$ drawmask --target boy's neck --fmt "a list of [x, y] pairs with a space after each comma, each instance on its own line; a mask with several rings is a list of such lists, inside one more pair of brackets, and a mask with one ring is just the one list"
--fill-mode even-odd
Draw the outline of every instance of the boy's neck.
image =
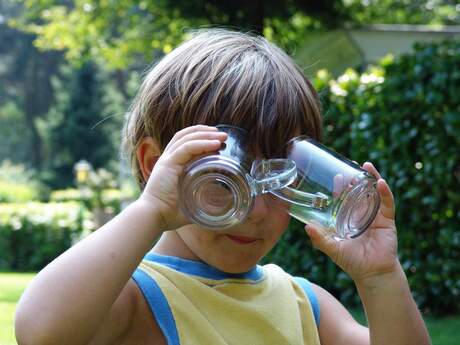
[[173, 256], [196, 261], [201, 261], [190, 249], [179, 236], [176, 231], [166, 231], [168, 232], [163, 232], [161, 236], [154, 246], [151, 251], [156, 254], [164, 255]]

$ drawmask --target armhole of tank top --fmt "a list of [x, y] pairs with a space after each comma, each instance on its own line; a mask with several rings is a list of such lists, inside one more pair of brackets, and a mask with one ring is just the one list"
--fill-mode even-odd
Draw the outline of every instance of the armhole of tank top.
[[315, 322], [317, 326], [318, 327], [319, 327], [320, 321], [320, 308], [318, 300], [316, 295], [312, 288], [311, 284], [307, 279], [300, 277], [294, 277], [294, 280], [300, 285], [310, 302], [314, 316]]
[[155, 280], [142, 270], [138, 268], [132, 276], [133, 279], [138, 286], [148, 304], [149, 308], [165, 337], [168, 345], [180, 345], [176, 324], [171, 309], [167, 300], [161, 289]]

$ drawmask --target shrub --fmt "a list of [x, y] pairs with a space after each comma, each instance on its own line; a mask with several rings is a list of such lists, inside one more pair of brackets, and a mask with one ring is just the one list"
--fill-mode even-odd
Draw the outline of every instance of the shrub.
[[22, 165], [12, 164], [10, 161], [6, 160], [0, 164], [0, 203], [15, 202], [24, 202], [46, 198], [46, 192], [43, 186], [36, 180], [34, 171], [28, 170]]
[[131, 199], [135, 196], [129, 191], [124, 191], [114, 188], [99, 190], [96, 192], [88, 187], [84, 187], [82, 190], [71, 188], [50, 192], [50, 201], [55, 202], [66, 202], [73, 201], [80, 202], [90, 210], [97, 208], [104, 209], [111, 213], [118, 213], [121, 209], [121, 203], [126, 199]]
[[37, 189], [33, 186], [29, 184], [23, 184], [15, 183], [0, 181], [0, 203], [19, 202], [25, 202], [38, 199], [38, 193]]
[[0, 269], [28, 271], [35, 271], [39, 270], [72, 245], [82, 235], [83, 229], [91, 231], [92, 227], [88, 212], [77, 203], [32, 203], [0, 204]]
[[[388, 57], [361, 74], [351, 69], [335, 80], [322, 70], [314, 81], [321, 94], [324, 108], [325, 144], [348, 157], [362, 163], [368, 160], [373, 162], [392, 188], [396, 201], [396, 218], [398, 229], [400, 260], [405, 270], [417, 303], [426, 311], [447, 313], [460, 310], [460, 154], [460, 43], [456, 41], [446, 41], [435, 44], [418, 44], [414, 46], [414, 52], [395, 59]], [[354, 304], [357, 300], [352, 281], [318, 251], [312, 251], [301, 224], [294, 221], [281, 242], [267, 259], [277, 261], [294, 274], [304, 275], [324, 286], [347, 304]]]

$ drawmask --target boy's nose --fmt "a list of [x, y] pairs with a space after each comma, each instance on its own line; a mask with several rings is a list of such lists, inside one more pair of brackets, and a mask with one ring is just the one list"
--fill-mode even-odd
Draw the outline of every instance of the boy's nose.
[[263, 196], [257, 196], [255, 199], [253, 207], [250, 213], [249, 214], [248, 219], [252, 221], [253, 222], [258, 222], [267, 217], [269, 209], [268, 208], [267, 199]]

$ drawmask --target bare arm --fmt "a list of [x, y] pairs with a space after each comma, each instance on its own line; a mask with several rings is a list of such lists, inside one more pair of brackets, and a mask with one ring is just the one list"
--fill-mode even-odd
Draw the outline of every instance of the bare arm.
[[360, 325], [343, 306], [340, 302], [320, 286], [312, 285], [320, 305], [321, 319], [319, 327], [320, 340], [322, 345], [345, 345], [349, 344], [358, 345], [384, 345], [388, 344], [397, 345], [430, 345], [430, 340], [427, 330], [410, 292], [404, 273], [402, 269], [380, 278], [375, 277], [357, 287], [366, 312], [369, 328]]
[[[147, 251], [152, 247], [154, 241], [163, 231], [176, 229], [187, 223], [180, 214], [177, 205], [177, 182], [184, 166], [192, 159], [198, 155], [216, 150], [226, 138], [226, 134], [208, 126], [193, 126], [182, 130], [174, 136], [160, 157], [152, 138], [146, 138], [139, 146], [137, 153], [144, 177], [148, 182], [140, 198], [111, 221], [57, 258], [40, 272], [25, 291], [18, 305], [15, 322], [17, 339], [20, 345], [87, 344], [101, 335], [108, 344], [114, 343], [127, 331], [133, 314], [131, 298], [133, 289], [127, 282]], [[105, 339], [103, 334], [109, 334], [112, 329], [115, 334], [111, 337]], [[121, 314], [122, 306], [126, 307]]]
[[[156, 213], [151, 206], [141, 201], [137, 201], [104, 226], [71, 248], [42, 270], [27, 288], [18, 305], [15, 322], [18, 344], [87, 344], [99, 327], [145, 253], [151, 246], [156, 237], [160, 234], [160, 224]], [[119, 325], [127, 327], [129, 319]], [[123, 333], [122, 326], [116, 330]]]
[[427, 345], [431, 344], [429, 336], [423, 320], [410, 292], [406, 277], [400, 265], [398, 265], [398, 269], [383, 276], [368, 278], [366, 282], [357, 282], [357, 288], [364, 306], [369, 325], [370, 340], [370, 344], [374, 345], [395, 344], [407, 345], [412, 344], [423, 345]]
[[318, 299], [320, 307], [320, 315], [319, 333], [321, 345], [369, 345], [369, 330], [364, 326], [359, 324], [337, 299], [324, 289], [319, 286], [312, 284], [315, 293]]
[[320, 314], [325, 315], [320, 324], [320, 336], [325, 345], [340, 345], [345, 344], [368, 345], [381, 345], [385, 344], [400, 345], [430, 345], [430, 339], [422, 318], [418, 309], [413, 299], [404, 273], [399, 262], [397, 254], [397, 235], [395, 223], [394, 199], [389, 187], [371, 163], [365, 163], [363, 167], [378, 179], [377, 187], [381, 200], [380, 208], [374, 222], [366, 232], [357, 238], [343, 241], [336, 241], [330, 237], [322, 236], [318, 230], [308, 227], [307, 232], [314, 245], [325, 253], [346, 272], [351, 276], [355, 283], [364, 306], [369, 326], [369, 331], [354, 321], [337, 300], [323, 290], [319, 290], [320, 309], [326, 309]]

